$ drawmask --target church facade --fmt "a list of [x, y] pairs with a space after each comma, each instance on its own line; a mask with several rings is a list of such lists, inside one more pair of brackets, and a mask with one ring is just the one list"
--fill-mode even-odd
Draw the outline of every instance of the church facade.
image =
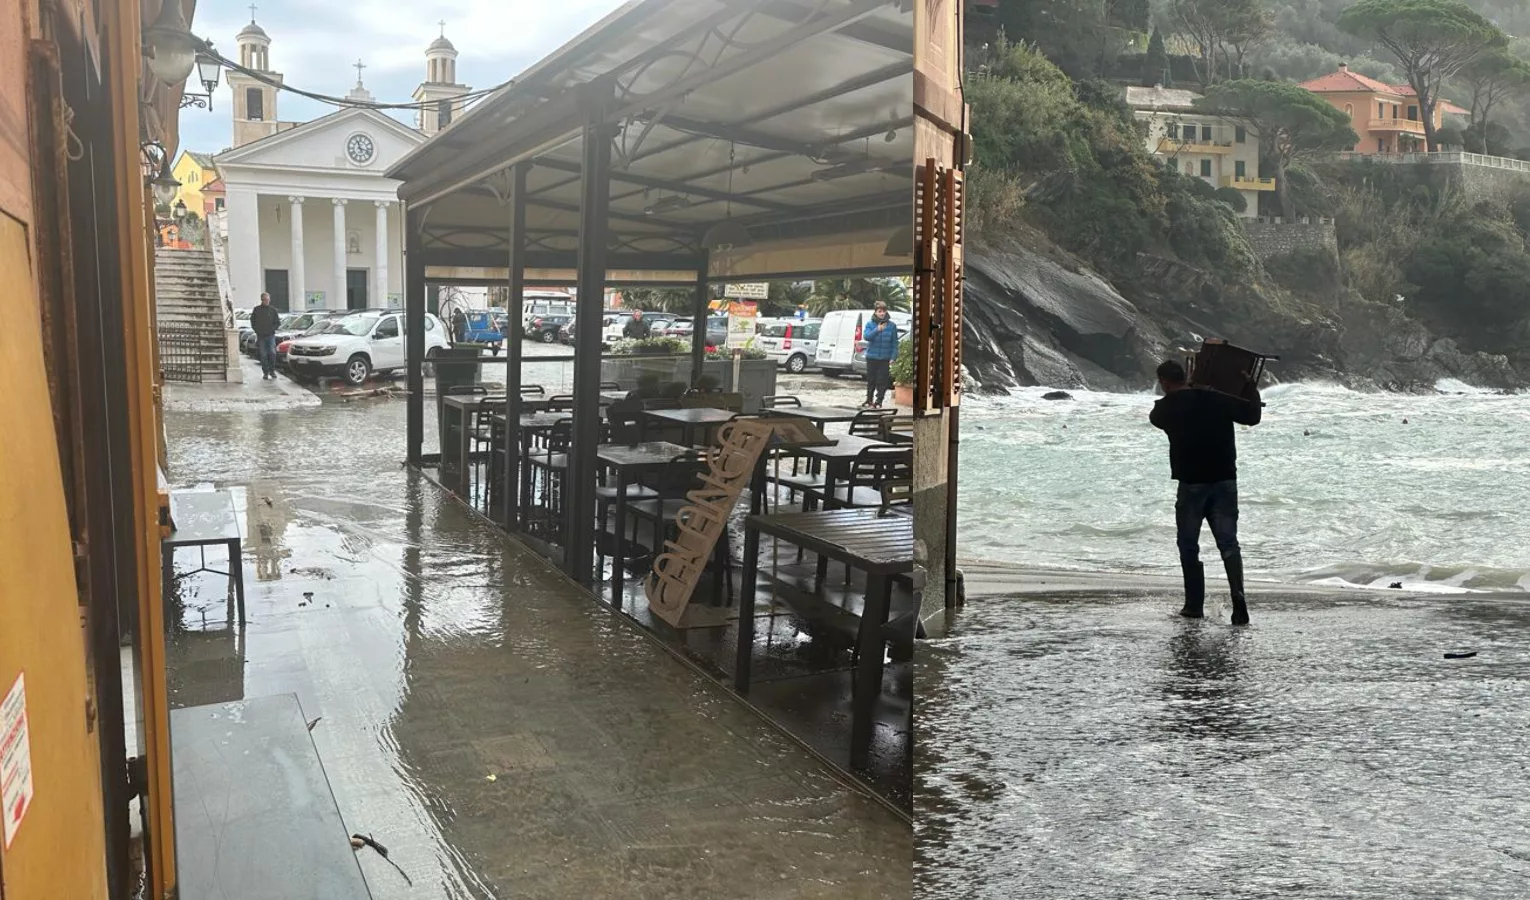
[[[222, 183], [226, 213], [227, 261], [234, 306], [247, 308], [258, 304], [261, 293], [270, 293], [274, 305], [283, 310], [378, 308], [403, 304], [402, 219], [396, 192], [399, 183], [382, 175], [393, 163], [453, 120], [470, 88], [455, 83], [455, 48], [442, 36], [427, 49], [427, 79], [415, 95], [420, 104], [414, 129], [367, 105], [350, 106], [306, 123], [281, 122], [276, 115], [281, 75], [269, 68], [270, 37], [253, 20], [238, 36], [241, 65], [261, 73], [261, 78], [235, 72], [228, 77], [234, 96], [234, 146], [214, 158]], [[374, 100], [361, 81], [358, 62], [358, 82], [345, 99], [364, 105]]]

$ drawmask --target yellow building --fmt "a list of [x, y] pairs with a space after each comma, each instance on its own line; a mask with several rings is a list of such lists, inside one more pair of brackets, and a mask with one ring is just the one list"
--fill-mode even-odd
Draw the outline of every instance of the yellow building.
[[172, 174], [181, 185], [170, 205], [174, 207], [177, 203], [184, 203], [186, 209], [199, 216], [203, 215], [205, 203], [203, 188], [218, 179], [218, 173], [212, 159], [211, 155], [184, 150], [172, 168]]

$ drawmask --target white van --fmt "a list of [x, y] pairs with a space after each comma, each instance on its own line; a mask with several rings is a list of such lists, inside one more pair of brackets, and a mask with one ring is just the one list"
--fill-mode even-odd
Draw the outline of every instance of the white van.
[[[855, 356], [866, 348], [862, 338], [862, 326], [872, 318], [874, 309], [858, 310], [839, 310], [826, 313], [822, 321], [816, 351], [816, 362], [823, 374], [835, 377], [855, 371]], [[911, 316], [906, 313], [890, 311], [889, 316], [899, 329], [900, 337], [908, 334], [911, 327]]]

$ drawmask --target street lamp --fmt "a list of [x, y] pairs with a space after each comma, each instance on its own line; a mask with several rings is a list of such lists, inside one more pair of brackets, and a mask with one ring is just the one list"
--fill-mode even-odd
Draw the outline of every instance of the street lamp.
[[157, 203], [167, 205], [172, 201], [181, 185], [171, 173], [167, 160], [157, 175], [148, 182], [153, 191]]
[[181, 0], [163, 0], [160, 13], [155, 21], [143, 34], [149, 69], [158, 80], [166, 84], [180, 84], [190, 76], [201, 43], [190, 31], [181, 6]]
[[187, 211], [187, 207], [183, 200], [177, 200], [172, 209], [173, 216], [175, 220], [179, 221], [185, 218]]
[[180, 107], [184, 108], [194, 106], [211, 111], [213, 96], [218, 86], [221, 73], [221, 62], [208, 45], [208, 49], [197, 54], [195, 63], [198, 78], [205, 92], [200, 94], [183, 90]]

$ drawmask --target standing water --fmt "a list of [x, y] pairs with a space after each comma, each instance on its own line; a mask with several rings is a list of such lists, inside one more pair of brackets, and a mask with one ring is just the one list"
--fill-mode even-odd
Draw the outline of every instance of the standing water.
[[[1279, 385], [1264, 390], [1264, 423], [1239, 430], [1240, 537], [1250, 577], [1385, 588], [1400, 582], [1409, 590], [1530, 590], [1530, 396], [1493, 394], [1448, 381], [1439, 395], [1362, 394], [1322, 384]], [[964, 556], [1037, 567], [1178, 574], [1166, 437], [1147, 421], [1153, 395], [1075, 392], [1072, 400], [1044, 401], [1040, 387], [1003, 398], [976, 400], [963, 409], [960, 545]], [[1209, 533], [1203, 534], [1203, 557], [1215, 560]]]

